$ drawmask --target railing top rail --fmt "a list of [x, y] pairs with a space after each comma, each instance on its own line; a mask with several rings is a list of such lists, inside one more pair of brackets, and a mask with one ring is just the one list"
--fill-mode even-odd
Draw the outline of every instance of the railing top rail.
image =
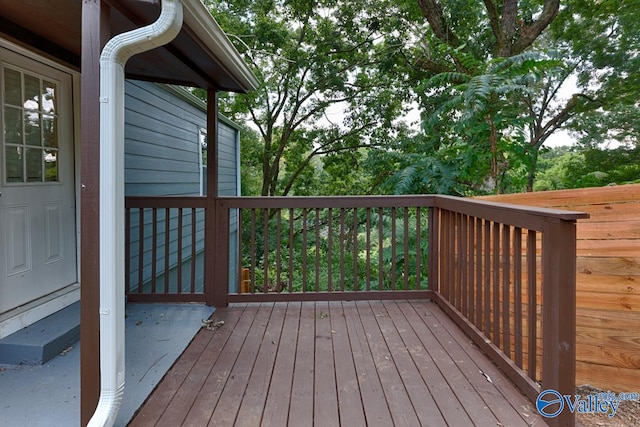
[[207, 198], [198, 196], [127, 196], [125, 199], [125, 208], [202, 208], [206, 207]]
[[222, 197], [217, 200], [230, 208], [342, 208], [369, 208], [406, 207], [429, 207], [433, 206], [434, 200], [434, 195], [398, 195], [394, 196], [332, 196], [298, 197], [293, 196], [281, 197]]
[[563, 221], [575, 221], [579, 219], [586, 219], [590, 217], [589, 213], [564, 210], [543, 208], [470, 199], [463, 199], [451, 196], [437, 195], [434, 199], [434, 207], [440, 208], [475, 217], [537, 231], [543, 231], [545, 223]]
[[[588, 213], [518, 205], [441, 195], [396, 195], [386, 196], [378, 195], [376, 196], [332, 196], [298, 197], [293, 196], [281, 197], [222, 197], [215, 200], [220, 206], [231, 208], [265, 208], [269, 209], [280, 208], [347, 208], [436, 207], [496, 222], [508, 224], [533, 230], [542, 230], [545, 222], [554, 221], [574, 221], [590, 217]], [[207, 197], [179, 196], [138, 196], [134, 197], [126, 197], [125, 206], [129, 208], [204, 208], [207, 204]]]

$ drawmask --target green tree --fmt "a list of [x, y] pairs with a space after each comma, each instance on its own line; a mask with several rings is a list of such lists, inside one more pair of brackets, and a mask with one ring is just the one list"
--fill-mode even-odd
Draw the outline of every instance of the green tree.
[[636, 183], [640, 182], [640, 147], [627, 147], [621, 146], [613, 149], [575, 146], [576, 147], [559, 147], [543, 152], [540, 159], [540, 172], [536, 180], [534, 190], [538, 191], [545, 190], [592, 187], [620, 184]]
[[[262, 181], [261, 195], [307, 194], [317, 190], [315, 173], [320, 167], [317, 158], [357, 152], [361, 149], [383, 144], [396, 125], [394, 121], [401, 112], [410, 88], [399, 81], [403, 74], [393, 72], [394, 63], [387, 44], [383, 43], [382, 24], [377, 14], [366, 13], [360, 2], [334, 1], [233, 0], [209, 3], [212, 13], [237, 47], [249, 59], [260, 84], [259, 90], [246, 95], [231, 95], [220, 98], [221, 110], [237, 121], [247, 120], [257, 130], [262, 141], [261, 155]], [[338, 117], [332, 119], [332, 112], [339, 112]]]
[[[601, 2], [590, 0], [568, 0], [561, 9], [559, 1], [530, 2], [521, 0], [472, 2], [461, 0], [419, 0], [420, 9], [429, 25], [420, 45], [412, 52], [415, 65], [424, 71], [421, 84], [416, 84], [419, 100], [428, 125], [444, 108], [452, 108], [452, 96], [464, 81], [481, 80], [500, 82], [500, 76], [492, 74], [491, 65], [503, 58], [516, 58], [525, 52], [534, 53], [545, 61], [556, 61], [555, 67], [547, 63], [520, 68], [522, 81], [529, 80], [526, 90], [521, 90], [508, 97], [494, 97], [482, 105], [490, 108], [485, 116], [472, 115], [477, 105], [457, 102], [453, 109], [452, 120], [425, 127], [427, 133], [438, 133], [442, 141], [472, 150], [490, 150], [493, 154], [488, 176], [493, 181], [502, 176], [504, 185], [496, 185], [497, 190], [516, 190], [533, 188], [539, 151], [550, 136], [561, 128], [577, 131], [585, 144], [615, 139], [629, 143], [637, 140], [639, 86], [638, 73], [638, 40], [640, 32], [638, 10], [630, 1], [616, 2]], [[496, 121], [490, 116], [503, 118], [502, 130], [491, 125]], [[461, 129], [458, 118], [474, 118], [467, 126]], [[503, 138], [504, 155], [495, 152], [501, 141], [495, 136]], [[566, 96], [566, 89], [576, 82], [571, 93]], [[436, 144], [429, 148], [441, 149], [443, 145]], [[476, 180], [487, 180], [478, 173]], [[447, 77], [434, 80], [434, 75]]]
[[[534, 94], [541, 85], [546, 73], [560, 65], [554, 58], [541, 52], [526, 53], [558, 14], [559, 0], [547, 0], [543, 4], [514, 0], [495, 2], [488, 0], [483, 2], [418, 0], [419, 11], [427, 25], [419, 27], [421, 31], [419, 42], [403, 50], [409, 65], [408, 72], [415, 80], [415, 91], [422, 113], [426, 145], [423, 151], [427, 156], [439, 158], [438, 164], [450, 170], [451, 166], [466, 167], [454, 173], [463, 186], [447, 186], [450, 191], [464, 193], [491, 190], [499, 192], [521, 188], [527, 171], [533, 164], [528, 143], [530, 127], [525, 102], [525, 98], [538, 99]], [[401, 173], [404, 179], [396, 182], [415, 182], [410, 172], [425, 170], [409, 165]]]
[[593, 101], [587, 105], [578, 106], [578, 113], [568, 123], [568, 128], [574, 131], [583, 145], [593, 146], [613, 141], [628, 145], [637, 145], [640, 132], [640, 102], [640, 76], [638, 72], [640, 65], [640, 3], [636, 0], [606, 1], [584, 0], [571, 0], [568, 6], [560, 12], [557, 22], [552, 27], [554, 40], [563, 45], [576, 65], [575, 71], [577, 92], [583, 99], [589, 99]]
[[240, 170], [241, 176], [241, 196], [259, 196], [262, 187], [261, 171], [261, 162], [260, 162], [263, 144], [258, 133], [246, 125], [241, 125], [240, 139], [241, 147], [241, 166]]

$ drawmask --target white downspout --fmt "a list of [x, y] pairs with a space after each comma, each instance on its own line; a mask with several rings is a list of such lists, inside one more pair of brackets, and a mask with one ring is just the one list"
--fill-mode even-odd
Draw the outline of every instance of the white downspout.
[[124, 348], [125, 339], [124, 246], [124, 67], [130, 56], [167, 44], [177, 36], [182, 26], [182, 5], [180, 0], [162, 0], [161, 14], [155, 22], [147, 26], [114, 36], [103, 48], [100, 59], [100, 230], [100, 356], [101, 392], [97, 408], [89, 422], [90, 427], [109, 427], [114, 424], [123, 398], [125, 377]]

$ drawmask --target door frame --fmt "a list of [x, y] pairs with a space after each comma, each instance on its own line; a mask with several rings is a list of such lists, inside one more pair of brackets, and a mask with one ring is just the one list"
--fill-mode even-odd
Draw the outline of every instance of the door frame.
[[75, 214], [76, 266], [76, 282], [56, 291], [4, 313], [0, 315], [0, 339], [5, 337], [50, 315], [55, 313], [80, 300], [80, 218], [80, 192], [81, 188], [80, 173], [80, 73], [65, 65], [47, 58], [39, 53], [16, 44], [0, 36], [0, 46], [15, 53], [70, 75], [71, 81], [72, 122], [71, 127], [73, 134], [72, 140], [73, 146]]

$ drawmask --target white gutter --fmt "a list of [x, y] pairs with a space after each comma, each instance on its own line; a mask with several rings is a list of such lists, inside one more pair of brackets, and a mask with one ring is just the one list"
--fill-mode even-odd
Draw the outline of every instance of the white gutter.
[[123, 398], [125, 377], [124, 350], [125, 337], [124, 246], [124, 68], [130, 56], [167, 44], [177, 36], [182, 26], [183, 15], [181, 0], [162, 0], [161, 13], [157, 21], [147, 26], [114, 36], [105, 46], [100, 57], [100, 207], [100, 353], [101, 391], [97, 408], [89, 422], [88, 427], [111, 427], [114, 423]]

